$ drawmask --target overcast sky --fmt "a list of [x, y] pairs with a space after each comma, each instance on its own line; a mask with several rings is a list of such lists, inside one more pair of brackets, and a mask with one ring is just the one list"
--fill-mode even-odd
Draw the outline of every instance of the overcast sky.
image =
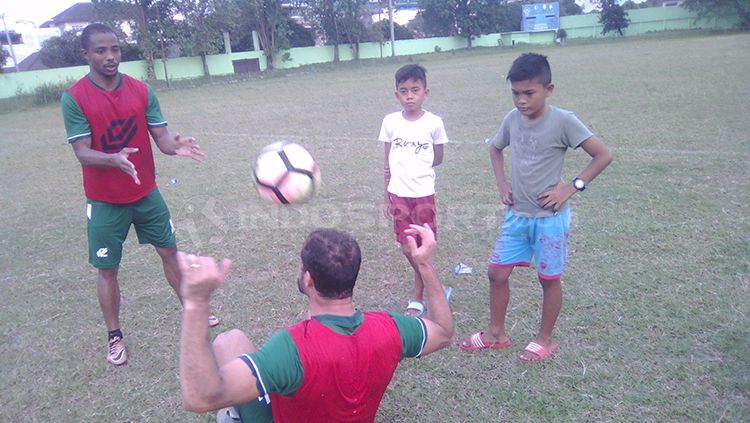
[[5, 13], [5, 21], [9, 30], [13, 29], [17, 26], [16, 21], [28, 20], [32, 21], [38, 26], [77, 3], [90, 3], [90, 0], [0, 0], [0, 14]]
[[[65, 10], [74, 4], [79, 2], [90, 3], [90, 0], [0, 0], [0, 14], [5, 13], [5, 19], [8, 29], [13, 29], [17, 26], [16, 22], [26, 20], [33, 21], [36, 26], [38, 26]], [[584, 3], [584, 0], [576, 0], [579, 4]], [[634, 0], [638, 3], [646, 0]]]

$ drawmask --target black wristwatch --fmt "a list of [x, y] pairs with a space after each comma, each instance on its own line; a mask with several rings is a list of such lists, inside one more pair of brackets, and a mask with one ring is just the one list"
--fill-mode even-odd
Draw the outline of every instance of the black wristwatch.
[[574, 188], [578, 191], [584, 191], [586, 188], [586, 181], [580, 178], [576, 178], [572, 181]]

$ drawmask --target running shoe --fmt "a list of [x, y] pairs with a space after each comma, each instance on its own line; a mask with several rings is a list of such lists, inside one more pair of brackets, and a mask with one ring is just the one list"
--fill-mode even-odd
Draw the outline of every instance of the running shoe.
[[128, 359], [124, 343], [121, 337], [116, 336], [109, 340], [108, 348], [107, 361], [115, 366], [119, 366], [126, 363]]

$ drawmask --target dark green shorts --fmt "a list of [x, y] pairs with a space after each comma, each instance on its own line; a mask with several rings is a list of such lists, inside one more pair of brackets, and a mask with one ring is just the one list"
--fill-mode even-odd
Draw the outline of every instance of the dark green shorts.
[[257, 400], [253, 400], [249, 402], [235, 407], [243, 423], [273, 423], [273, 419], [271, 405]]
[[131, 224], [134, 225], [138, 239], [140, 244], [151, 244], [157, 247], [169, 247], [175, 245], [174, 227], [167, 207], [157, 187], [156, 188], [147, 195], [138, 201], [127, 204], [114, 204], [87, 200], [87, 206], [86, 210], [89, 254], [89, 261], [95, 268], [104, 269], [113, 268], [119, 265], [122, 255], [122, 246], [128, 234]]

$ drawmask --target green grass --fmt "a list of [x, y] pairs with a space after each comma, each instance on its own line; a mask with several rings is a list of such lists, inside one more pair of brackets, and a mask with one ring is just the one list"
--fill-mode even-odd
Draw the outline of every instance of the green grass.
[[[561, 347], [552, 360], [540, 365], [519, 364], [514, 356], [537, 331], [542, 294], [532, 270], [518, 269], [512, 275], [508, 327], [514, 345], [510, 350], [465, 354], [452, 347], [419, 360], [403, 361], [381, 405], [378, 422], [710, 421], [737, 422], [750, 420], [750, 209], [750, 136], [748, 132], [750, 33], [654, 37], [581, 43], [535, 49], [550, 56], [556, 88], [551, 103], [574, 111], [613, 149], [614, 163], [581, 195], [575, 195], [570, 261], [565, 277], [565, 303], [554, 335]], [[208, 157], [202, 165], [173, 157], [157, 156], [158, 181], [176, 222], [180, 249], [235, 260], [230, 281], [216, 293], [212, 305], [223, 321], [221, 329], [240, 327], [258, 343], [304, 315], [305, 300], [296, 291], [297, 252], [304, 237], [314, 227], [333, 226], [352, 232], [361, 243], [365, 260], [354, 298], [359, 307], [402, 310], [410, 293], [410, 272], [381, 213], [383, 148], [375, 141], [383, 115], [399, 107], [392, 94], [394, 72], [403, 60], [310, 68], [265, 79], [159, 92], [161, 105], [173, 131], [197, 137]], [[94, 290], [95, 271], [87, 264], [84, 207], [79, 165], [65, 139], [59, 108], [50, 106], [0, 114], [0, 177], [3, 183], [0, 228], [0, 421], [208, 422], [213, 416], [191, 414], [181, 410], [178, 376], [179, 306], [163, 276], [158, 258], [149, 246], [138, 246], [133, 233], [127, 242], [120, 277], [123, 296], [121, 317], [131, 360], [124, 368], [113, 368], [104, 361], [105, 331]], [[427, 66], [431, 94], [425, 106], [444, 118], [451, 142], [438, 172], [439, 246], [436, 264], [443, 282], [454, 287], [453, 309], [458, 338], [485, 327], [489, 313], [485, 265], [502, 216], [483, 139], [492, 135], [512, 103], [503, 77], [513, 59], [526, 47], [515, 49], [479, 49], [409, 58]], [[250, 166], [260, 147], [283, 139], [308, 145], [322, 167], [324, 186], [315, 201], [302, 207], [279, 208], [262, 202], [253, 190]], [[583, 151], [569, 152], [564, 178], [572, 178], [588, 161]], [[474, 267], [475, 274], [459, 277], [450, 272], [458, 260]]]

